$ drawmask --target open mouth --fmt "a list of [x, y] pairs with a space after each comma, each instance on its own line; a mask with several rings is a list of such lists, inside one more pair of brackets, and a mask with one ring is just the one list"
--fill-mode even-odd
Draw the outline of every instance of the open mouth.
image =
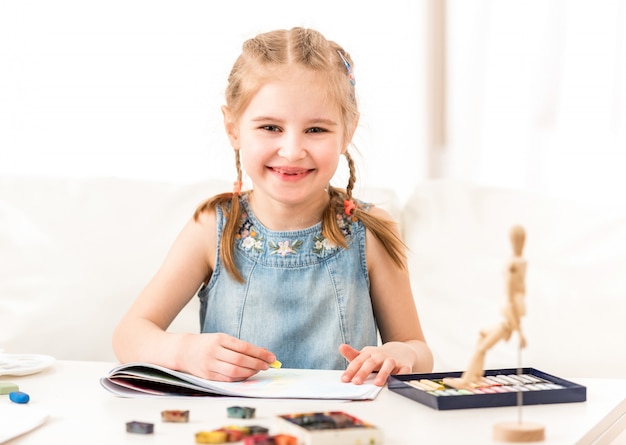
[[275, 173], [284, 176], [296, 177], [305, 175], [314, 170], [312, 169], [293, 168], [277, 167], [268, 167]]

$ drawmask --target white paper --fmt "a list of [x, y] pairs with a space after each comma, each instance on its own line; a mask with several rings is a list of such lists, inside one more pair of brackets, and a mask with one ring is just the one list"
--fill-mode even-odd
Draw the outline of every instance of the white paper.
[[27, 405], [19, 405], [9, 401], [7, 395], [6, 401], [4, 395], [0, 404], [0, 443], [4, 443], [10, 440], [28, 432], [38, 427], [47, 421], [49, 415], [45, 412]]

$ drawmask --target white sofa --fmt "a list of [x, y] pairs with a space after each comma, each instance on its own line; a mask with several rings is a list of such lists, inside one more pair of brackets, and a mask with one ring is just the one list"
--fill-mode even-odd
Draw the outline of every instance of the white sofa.
[[[480, 329], [501, 321], [499, 309], [504, 300], [504, 267], [511, 255], [507, 232], [512, 224], [523, 224], [528, 231], [525, 255], [528, 261], [527, 294], [528, 315], [522, 320], [530, 345], [521, 353], [521, 364], [563, 376], [626, 377], [625, 341], [626, 337], [626, 217], [618, 212], [582, 207], [542, 196], [451, 181], [421, 183], [407, 202], [400, 204], [395, 194], [387, 190], [361, 190], [359, 196], [387, 208], [400, 222], [409, 248], [413, 289], [426, 336], [434, 352], [436, 371], [462, 370], [467, 365]], [[0, 349], [16, 353], [46, 353], [59, 359], [114, 360], [110, 340], [114, 325], [159, 266], [171, 243], [200, 200], [231, 187], [231, 183], [215, 181], [186, 185], [117, 179], [0, 178]], [[488, 354], [486, 367], [515, 367], [519, 363], [515, 336], [510, 342], [497, 345]], [[171, 330], [198, 330], [198, 300], [193, 299], [172, 325]]]

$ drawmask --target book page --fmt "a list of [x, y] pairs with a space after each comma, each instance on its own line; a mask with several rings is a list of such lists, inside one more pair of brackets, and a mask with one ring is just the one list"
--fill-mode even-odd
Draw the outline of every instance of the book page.
[[373, 375], [362, 385], [341, 382], [342, 370], [272, 369], [263, 371], [244, 381], [238, 382], [221, 382], [207, 380], [181, 372], [143, 363], [135, 363], [116, 367], [101, 382], [106, 389], [118, 395], [129, 397], [141, 395], [165, 395], [172, 396], [205, 394], [210, 395], [261, 398], [291, 398], [345, 400], [373, 400], [382, 388], [373, 384]]

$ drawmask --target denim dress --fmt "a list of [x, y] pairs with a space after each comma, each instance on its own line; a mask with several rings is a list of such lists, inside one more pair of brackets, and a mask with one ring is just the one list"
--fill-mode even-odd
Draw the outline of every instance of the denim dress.
[[[234, 251], [235, 262], [244, 279], [243, 283], [237, 282], [225, 269], [218, 254], [214, 271], [208, 283], [198, 293], [201, 302], [200, 319], [202, 333], [222, 332], [269, 350], [288, 368], [331, 369], [345, 369], [347, 362], [338, 351], [339, 344], [347, 343], [357, 349], [377, 344], [377, 328], [370, 299], [365, 250], [365, 228], [361, 222], [341, 213], [337, 214], [337, 221], [347, 241], [348, 249], [333, 245], [321, 235], [321, 223], [305, 229], [294, 231], [270, 231], [260, 223], [250, 209], [246, 195], [241, 195], [242, 216]], [[221, 208], [216, 206], [218, 253], [225, 219]]]

